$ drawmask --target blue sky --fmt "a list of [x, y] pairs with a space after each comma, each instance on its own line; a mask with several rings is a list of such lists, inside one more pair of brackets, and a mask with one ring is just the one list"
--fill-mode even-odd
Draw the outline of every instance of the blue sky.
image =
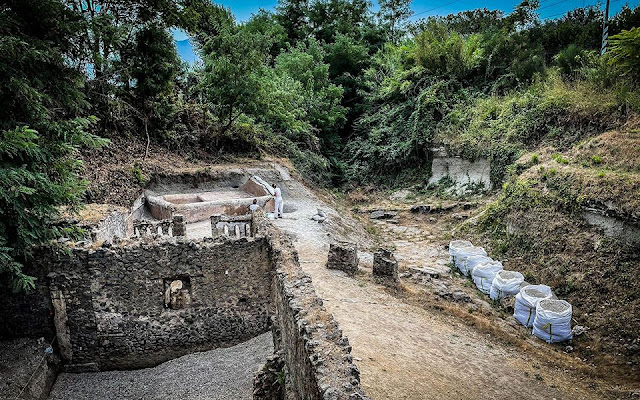
[[[411, 5], [412, 9], [415, 14], [421, 13], [411, 19], [417, 19], [433, 15], [445, 15], [465, 10], [480, 8], [500, 9], [506, 12], [510, 12], [521, 1], [517, 0], [503, 0], [481, 1], [459, 0], [455, 1], [451, 0], [414, 0]], [[250, 18], [251, 14], [256, 12], [261, 8], [272, 10], [276, 6], [277, 1], [271, 0], [267, 1], [247, 0], [226, 0], [215, 2], [230, 8], [238, 21], [245, 21]], [[579, 7], [597, 4], [597, 0], [541, 0], [540, 9], [540, 14], [543, 19]], [[612, 14], [619, 11], [626, 2], [623, 0], [612, 0], [611, 5]], [[640, 0], [632, 0], [628, 3], [633, 6], [639, 4]], [[377, 3], [373, 0], [374, 8], [377, 8]]]
[[[456, 0], [415, 0], [410, 4], [415, 16], [410, 19], [415, 20], [434, 15], [445, 15], [462, 11], [479, 8], [499, 9], [507, 13], [511, 12], [515, 6], [520, 3], [520, 0], [498, 0], [486, 1]], [[261, 8], [269, 10], [274, 10], [278, 0], [261, 1], [255, 0], [225, 0], [215, 2], [231, 9], [238, 22], [246, 21]], [[539, 14], [542, 19], [557, 18], [569, 10], [580, 7], [598, 4], [597, 0], [540, 0]], [[610, 15], [617, 13], [627, 2], [632, 7], [639, 4], [640, 0], [612, 0]], [[191, 61], [192, 55], [183, 43], [180, 53], [184, 59]], [[173, 35], [177, 41], [187, 40], [187, 36], [183, 33], [176, 31]], [[378, 9], [377, 2], [373, 0], [373, 10]], [[602, 9], [605, 4], [601, 2]]]

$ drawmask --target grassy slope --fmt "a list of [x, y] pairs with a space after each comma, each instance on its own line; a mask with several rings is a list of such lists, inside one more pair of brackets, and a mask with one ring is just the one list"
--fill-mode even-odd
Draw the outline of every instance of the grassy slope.
[[585, 337], [579, 338], [577, 348], [581, 355], [598, 363], [629, 365], [637, 372], [640, 362], [640, 245], [631, 245], [605, 236], [602, 232], [586, 223], [582, 217], [583, 207], [596, 205], [607, 208], [626, 218], [637, 218], [640, 214], [640, 135], [631, 123], [622, 128], [587, 139], [559, 154], [546, 147], [534, 155], [530, 153], [523, 156], [512, 169], [513, 174], [504, 187], [504, 193], [488, 210], [484, 217], [470, 231], [478, 242], [489, 248], [491, 252], [507, 258], [507, 267], [524, 273], [529, 282], [549, 284], [558, 295], [573, 304], [575, 321], [592, 329]]

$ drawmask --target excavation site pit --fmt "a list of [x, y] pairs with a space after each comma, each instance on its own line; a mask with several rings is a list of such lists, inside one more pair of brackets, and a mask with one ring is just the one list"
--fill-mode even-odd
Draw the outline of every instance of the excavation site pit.
[[[104, 205], [90, 205], [91, 210], [78, 222], [88, 234], [83, 241], [64, 241], [65, 252], [46, 249], [34, 268], [38, 283], [31, 296], [15, 296], [0, 309], [2, 315], [9, 315], [13, 309], [27, 307], [34, 312], [28, 320], [15, 320], [6, 328], [23, 331], [33, 338], [41, 336], [55, 345], [55, 360], [45, 365], [31, 385], [44, 393], [59, 373], [49, 399], [158, 399], [170, 397], [185, 399], [275, 399], [289, 393], [300, 398], [321, 398], [326, 391], [365, 397], [359, 382], [359, 372], [350, 354], [352, 347], [314, 290], [311, 279], [303, 271], [290, 238], [266, 216], [273, 211], [272, 181], [287, 195], [280, 172], [272, 168], [255, 171], [218, 170], [153, 177], [130, 208]], [[255, 199], [259, 208], [252, 213], [249, 208]]]

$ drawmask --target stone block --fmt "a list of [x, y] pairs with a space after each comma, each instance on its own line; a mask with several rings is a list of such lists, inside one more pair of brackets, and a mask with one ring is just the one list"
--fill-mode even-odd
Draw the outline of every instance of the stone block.
[[185, 220], [183, 216], [178, 214], [174, 214], [172, 219], [173, 225], [172, 232], [174, 237], [179, 237], [186, 236], [186, 225]]
[[397, 216], [397, 212], [391, 211], [379, 210], [377, 210], [370, 213], [370, 219], [389, 219], [394, 218]]
[[373, 266], [373, 277], [380, 278], [389, 279], [393, 281], [398, 281], [398, 266], [397, 261], [394, 256], [392, 252], [386, 249], [381, 248], [374, 253]]
[[335, 269], [344, 271], [353, 276], [357, 272], [358, 268], [357, 245], [353, 243], [345, 242], [338, 242], [330, 244], [327, 266], [328, 269]]

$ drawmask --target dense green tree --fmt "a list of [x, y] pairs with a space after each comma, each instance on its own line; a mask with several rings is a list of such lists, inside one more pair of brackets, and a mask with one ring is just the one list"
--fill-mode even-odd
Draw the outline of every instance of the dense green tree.
[[135, 44], [131, 58], [131, 76], [135, 82], [133, 88], [134, 100], [141, 115], [147, 142], [144, 160], [147, 156], [150, 142], [149, 123], [152, 118], [157, 116], [157, 111], [161, 102], [171, 93], [175, 79], [179, 70], [179, 61], [174, 41], [171, 35], [164, 29], [154, 24], [148, 24], [136, 33]]
[[331, 142], [337, 140], [337, 131], [345, 121], [345, 109], [340, 104], [343, 92], [342, 88], [330, 82], [329, 75], [329, 65], [324, 62], [325, 56], [324, 50], [316, 40], [310, 39], [307, 44], [302, 43], [277, 57], [275, 63], [275, 71], [280, 75], [286, 75], [301, 83], [304, 93], [306, 114], [308, 122], [317, 130], [325, 148], [330, 147]]
[[262, 35], [268, 38], [272, 44], [269, 50], [269, 55], [274, 58], [288, 47], [289, 43], [289, 38], [285, 29], [278, 21], [277, 15], [275, 14], [261, 9], [258, 13], [253, 15], [249, 21], [243, 25], [243, 28], [249, 32]]
[[7, 0], [0, 5], [0, 273], [12, 281], [16, 289], [25, 290], [34, 287], [34, 279], [24, 274], [23, 265], [33, 259], [36, 246], [53, 239], [79, 234], [77, 230], [66, 228], [59, 223], [60, 207], [65, 206], [75, 209], [83, 198], [85, 183], [77, 176], [82, 165], [76, 157], [79, 146], [104, 144], [104, 142], [86, 132], [92, 119], [86, 117], [87, 106], [82, 91], [83, 75], [69, 65], [69, 60], [74, 54], [74, 43], [81, 25], [80, 17], [58, 0]]
[[315, 0], [311, 2], [307, 16], [309, 23], [311, 34], [317, 39], [326, 43], [333, 43], [339, 34], [350, 36], [359, 41], [366, 27], [371, 21], [370, 2], [366, 0]]
[[259, 90], [260, 76], [265, 65], [268, 50], [271, 46], [270, 40], [261, 34], [252, 32], [248, 30], [232, 27], [209, 39], [203, 50], [205, 67], [201, 84], [203, 94], [221, 125], [221, 132], [228, 130], [243, 113], [250, 114], [255, 110], [256, 100], [256, 94]]
[[629, 30], [624, 30], [620, 33], [609, 38], [610, 45], [609, 49], [610, 63], [620, 69], [624, 75], [628, 76], [635, 81], [640, 81], [640, 26]]
[[186, 30], [195, 40], [196, 45], [201, 49], [208, 39], [219, 34], [222, 30], [233, 26], [234, 22], [233, 16], [229, 9], [216, 4], [209, 0], [181, 0], [182, 6], [179, 15], [179, 21], [178, 26]]
[[413, 13], [410, 8], [411, 0], [380, 0], [379, 5], [380, 9], [378, 15], [385, 25], [387, 25], [389, 30], [389, 35], [390, 41], [396, 45], [404, 33], [403, 29], [408, 19]]
[[308, 24], [309, 0], [279, 0], [276, 9], [276, 16], [279, 23], [284, 29], [291, 44], [295, 44], [296, 42], [305, 38], [308, 32]]

